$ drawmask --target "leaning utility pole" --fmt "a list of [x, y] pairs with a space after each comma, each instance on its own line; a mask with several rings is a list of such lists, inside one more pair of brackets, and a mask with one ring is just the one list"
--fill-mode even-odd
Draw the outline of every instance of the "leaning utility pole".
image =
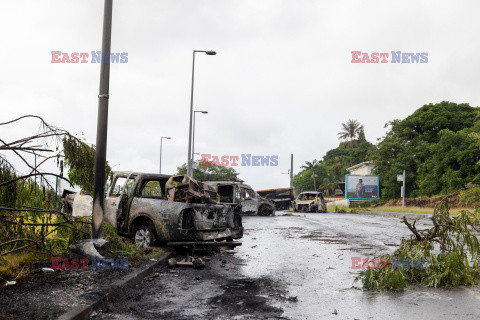
[[290, 187], [293, 188], [293, 154], [291, 154], [291, 161], [290, 176]]
[[95, 162], [94, 188], [93, 197], [92, 228], [92, 239], [103, 238], [104, 203], [105, 175], [106, 159], [107, 137], [108, 113], [109, 86], [110, 66], [111, 37], [112, 17], [112, 10], [113, 0], [105, 0], [104, 5], [103, 35], [102, 38], [102, 49], [99, 96], [96, 145]]

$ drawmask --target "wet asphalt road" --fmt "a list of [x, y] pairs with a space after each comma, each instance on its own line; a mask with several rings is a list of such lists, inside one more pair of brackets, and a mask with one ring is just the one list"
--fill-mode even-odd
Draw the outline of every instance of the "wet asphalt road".
[[[398, 293], [380, 293], [362, 292], [359, 283], [354, 284], [354, 279], [359, 270], [352, 270], [352, 257], [373, 258], [395, 250], [401, 238], [410, 236], [408, 229], [396, 218], [367, 215], [335, 214], [296, 214], [289, 216], [277, 211], [277, 217], [244, 217], [245, 236], [242, 240], [243, 245], [232, 252], [226, 252], [212, 257], [204, 270], [182, 269], [169, 270], [165, 268], [157, 270], [158, 276], [145, 280], [135, 288], [119, 293], [117, 298], [104, 305], [93, 315], [93, 319], [215, 319], [421, 319], [480, 319], [480, 294], [470, 288], [438, 289], [415, 286]], [[417, 221], [417, 228], [428, 225], [428, 220]]]

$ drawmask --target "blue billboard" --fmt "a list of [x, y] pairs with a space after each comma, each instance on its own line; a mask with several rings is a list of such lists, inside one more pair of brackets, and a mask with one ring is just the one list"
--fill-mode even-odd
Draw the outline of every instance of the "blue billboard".
[[345, 195], [347, 199], [354, 200], [370, 200], [379, 199], [379, 175], [353, 175], [347, 174], [345, 177]]

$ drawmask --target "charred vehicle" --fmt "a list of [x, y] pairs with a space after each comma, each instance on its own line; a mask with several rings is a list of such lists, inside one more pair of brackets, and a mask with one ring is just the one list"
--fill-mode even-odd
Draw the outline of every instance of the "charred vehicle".
[[[216, 242], [222, 241], [222, 245], [238, 245], [232, 240], [241, 238], [243, 234], [242, 222], [239, 205], [233, 204], [217, 204], [218, 196], [214, 188], [185, 176], [173, 176], [157, 174], [148, 174], [136, 172], [114, 172], [112, 182], [106, 194], [104, 219], [115, 227], [119, 233], [134, 238], [136, 244], [143, 247], [151, 245], [157, 242], [193, 242], [200, 245], [221, 245]], [[92, 197], [78, 194], [73, 198], [72, 211], [74, 216], [91, 216], [92, 208]]]
[[313, 191], [305, 191], [301, 193], [295, 200], [293, 204], [294, 208], [294, 211], [307, 212], [320, 212], [324, 213], [327, 212], [326, 202], [321, 192]]
[[291, 204], [294, 199], [294, 188], [279, 188], [276, 189], [257, 190], [257, 193], [261, 196], [272, 201], [274, 204], [277, 210], [287, 210], [290, 208]]
[[204, 181], [204, 183], [213, 187], [219, 195], [219, 201], [222, 203], [232, 203], [241, 205], [241, 209], [244, 214], [251, 214], [265, 216], [275, 215], [275, 206], [273, 202], [268, 199], [262, 197], [249, 186], [240, 181]]

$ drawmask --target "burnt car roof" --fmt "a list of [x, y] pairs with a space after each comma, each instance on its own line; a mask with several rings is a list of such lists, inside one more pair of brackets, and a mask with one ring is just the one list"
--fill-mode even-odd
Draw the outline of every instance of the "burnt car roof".
[[159, 174], [155, 173], [145, 173], [141, 172], [125, 171], [113, 171], [112, 174], [115, 175], [122, 177], [127, 177], [131, 175], [132, 175], [132, 177], [140, 176], [141, 177], [144, 179], [155, 178], [169, 179], [172, 175]]
[[244, 187], [249, 188], [253, 190], [253, 189], [250, 185], [244, 184], [245, 183], [239, 181], [221, 180], [203, 180], [202, 182], [210, 185], [214, 184], [215, 185], [223, 184], [224, 185], [228, 184], [233, 185], [237, 185], [241, 187]]
[[303, 194], [322, 194], [322, 192], [316, 191], [304, 191], [300, 193], [300, 195]]

